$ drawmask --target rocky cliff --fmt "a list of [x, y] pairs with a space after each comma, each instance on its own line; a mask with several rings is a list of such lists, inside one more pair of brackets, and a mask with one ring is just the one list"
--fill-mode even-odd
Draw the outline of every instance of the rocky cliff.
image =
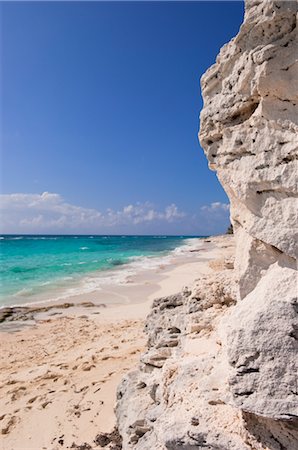
[[201, 79], [204, 107], [201, 113], [200, 141], [209, 161], [210, 168], [215, 170], [231, 201], [231, 220], [234, 226], [236, 246], [235, 262], [225, 259], [191, 288], [171, 297], [156, 300], [147, 321], [148, 350], [142, 357], [140, 367], [126, 376], [118, 390], [117, 415], [125, 449], [241, 449], [297, 450], [298, 446], [298, 360], [297, 247], [298, 64], [297, 21], [297, 1], [247, 0], [244, 22], [237, 36], [221, 50], [216, 62]]
[[296, 275], [297, 237], [298, 79], [298, 48], [296, 23], [297, 1], [253, 1], [246, 2], [246, 12], [244, 22], [237, 37], [222, 49], [214, 66], [209, 69], [202, 79], [202, 90], [205, 104], [201, 116], [200, 140], [212, 168], [216, 170], [220, 181], [228, 194], [231, 204], [231, 217], [236, 237], [236, 267], [239, 287], [237, 307], [232, 311], [227, 324], [228, 359], [231, 368], [230, 389], [234, 404], [242, 410], [270, 419], [291, 420], [297, 416], [297, 392], [293, 388], [297, 382], [297, 280]]

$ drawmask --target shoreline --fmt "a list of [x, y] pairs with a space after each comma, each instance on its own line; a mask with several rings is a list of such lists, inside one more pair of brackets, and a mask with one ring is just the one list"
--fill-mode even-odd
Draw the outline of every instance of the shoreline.
[[[186, 285], [190, 285], [201, 275], [214, 270], [214, 260], [224, 260], [233, 247], [231, 238], [222, 236], [208, 239], [204, 246], [204, 250], [191, 253], [187, 261], [180, 261], [158, 271], [138, 275], [133, 283], [114, 287], [110, 296], [115, 299], [118, 294], [122, 295], [122, 303], [115, 303], [105, 307], [98, 305], [87, 307], [81, 304], [59, 310], [56, 305], [47, 311], [37, 311], [29, 321], [17, 320], [0, 324], [1, 367], [0, 390], [1, 394], [0, 407], [1, 411], [0, 426], [4, 450], [20, 450], [25, 447], [36, 450], [70, 448], [74, 444], [78, 446], [87, 441], [93, 449], [102, 448], [93, 443], [95, 438], [99, 433], [111, 432], [115, 425], [114, 407], [116, 396], [116, 388], [124, 374], [138, 363], [139, 357], [145, 346], [146, 337], [143, 331], [145, 318], [149, 312], [153, 299], [177, 293]], [[91, 301], [83, 294], [84, 302]], [[100, 291], [100, 295], [107, 296], [107, 292]], [[124, 298], [129, 298], [129, 302], [123, 302]]]
[[[119, 285], [125, 285], [129, 283], [133, 283], [135, 278], [140, 274], [144, 274], [163, 268], [170, 268], [175, 262], [181, 263], [183, 258], [188, 259], [189, 253], [201, 251], [196, 247], [210, 238], [207, 237], [186, 237], [181, 241], [181, 245], [170, 251], [164, 251], [159, 254], [155, 255], [132, 256], [129, 260], [122, 264], [113, 268], [93, 270], [77, 277], [77, 279], [70, 277], [62, 277], [55, 283], [59, 283], [65, 278], [65, 283], [62, 287], [54, 284], [49, 286], [47, 290], [44, 286], [39, 293], [34, 293], [32, 296], [28, 295], [23, 297], [17, 293], [13, 295], [16, 299], [16, 303], [0, 305], [0, 324], [1, 322], [1, 311], [5, 309], [29, 307], [41, 307], [58, 303], [67, 303], [69, 298], [74, 299], [83, 296], [96, 294], [101, 290], [108, 291], [110, 286]], [[52, 282], [46, 281], [47, 284]]]

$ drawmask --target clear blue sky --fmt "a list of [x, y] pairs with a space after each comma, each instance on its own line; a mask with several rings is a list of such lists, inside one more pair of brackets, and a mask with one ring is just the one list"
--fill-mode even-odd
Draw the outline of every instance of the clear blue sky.
[[[169, 232], [196, 234], [203, 231], [195, 219], [190, 226], [190, 220], [205, 209], [205, 213], [212, 212], [212, 202], [227, 203], [227, 199], [214, 174], [210, 171], [198, 141], [199, 113], [202, 107], [199, 83], [200, 77], [215, 60], [220, 47], [236, 35], [243, 18], [243, 2], [238, 1], [219, 2], [63, 2], [2, 3], [2, 158], [3, 168], [1, 188], [3, 194], [21, 193], [26, 202], [26, 194], [59, 193], [61, 204], [98, 211], [104, 215], [109, 207], [115, 214], [128, 205], [141, 206], [150, 202], [155, 213], [166, 215], [165, 208], [173, 203], [184, 216], [169, 220]], [[114, 231], [167, 233], [167, 223], [161, 218], [153, 227], [153, 219], [130, 229], [116, 227]], [[222, 221], [218, 219], [218, 231], [227, 225], [226, 213]], [[107, 232], [98, 228], [90, 231]]]

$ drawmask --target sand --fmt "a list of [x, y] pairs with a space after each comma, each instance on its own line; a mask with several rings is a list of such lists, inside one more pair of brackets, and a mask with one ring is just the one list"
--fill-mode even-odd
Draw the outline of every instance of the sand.
[[[79, 306], [63, 309], [55, 308], [48, 311], [35, 314], [33, 319], [26, 322], [10, 322], [1, 324], [0, 331], [1, 352], [0, 361], [1, 374], [0, 379], [0, 413], [1, 449], [6, 450], [31, 449], [29, 450], [80, 448], [75, 447], [87, 442], [93, 449], [102, 448], [94, 443], [94, 439], [99, 433], [112, 431], [115, 425], [114, 407], [117, 386], [124, 374], [138, 364], [139, 356], [144, 349], [146, 338], [143, 332], [144, 322], [154, 298], [173, 294], [181, 290], [185, 285], [189, 285], [202, 274], [210, 271], [209, 262], [225, 257], [225, 237], [213, 239], [189, 254], [187, 258], [174, 260], [170, 266], [144, 271], [134, 276], [127, 285], [109, 286], [99, 292], [67, 299]], [[79, 303], [91, 301], [98, 306], [84, 307]]]

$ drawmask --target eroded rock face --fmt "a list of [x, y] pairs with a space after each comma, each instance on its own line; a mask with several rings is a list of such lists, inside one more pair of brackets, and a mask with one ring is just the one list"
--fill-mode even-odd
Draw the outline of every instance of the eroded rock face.
[[147, 322], [148, 350], [142, 357], [139, 369], [127, 375], [118, 389], [117, 416], [124, 449], [215, 449], [296, 450], [298, 446], [298, 344], [297, 263], [298, 86], [297, 1], [246, 0], [245, 18], [238, 35], [221, 50], [216, 62], [202, 78], [204, 105], [201, 115], [200, 141], [209, 161], [210, 168], [215, 170], [231, 201], [231, 219], [234, 226], [236, 245], [235, 262], [229, 261], [202, 278], [192, 287], [177, 295], [155, 301]]
[[297, 196], [297, 133], [298, 116], [297, 112], [298, 92], [297, 30], [296, 25], [297, 2], [292, 1], [247, 1], [245, 19], [238, 36], [222, 49], [217, 59], [217, 63], [208, 70], [202, 79], [202, 88], [204, 99], [204, 108], [201, 114], [200, 141], [207, 155], [211, 168], [215, 169], [222, 184], [230, 197], [232, 218], [235, 225], [244, 228], [248, 234], [262, 241], [270, 244], [293, 257], [297, 256], [297, 216], [295, 212], [295, 203]]
[[297, 377], [297, 340], [298, 336], [297, 305], [294, 298], [297, 294], [297, 285], [291, 268], [281, 267], [275, 262], [268, 270], [252, 292], [248, 295], [233, 309], [226, 323], [228, 354], [228, 360], [232, 368], [229, 381], [234, 403], [243, 410], [277, 420], [287, 420], [292, 421], [297, 415], [297, 393], [296, 389]]
[[298, 416], [297, 392], [293, 389], [297, 375], [297, 328], [297, 279], [296, 266], [297, 246], [298, 102], [298, 60], [297, 23], [297, 1], [247, 1], [245, 19], [238, 36], [222, 49], [214, 66], [209, 69], [202, 79], [204, 106], [201, 115], [200, 140], [208, 158], [211, 168], [215, 170], [231, 201], [231, 219], [234, 226], [237, 244], [235, 265], [238, 273], [240, 302], [226, 322], [228, 355], [231, 368], [230, 388], [233, 402], [244, 411], [274, 419], [292, 419]]
[[[169, 449], [169, 450], [205, 448], [243, 450], [247, 448], [242, 439], [237, 433], [239, 426], [238, 411], [227, 403], [227, 359], [218, 330], [218, 323], [228, 313], [230, 306], [236, 303], [236, 289], [231, 261], [222, 264], [221, 270], [217, 270], [200, 278], [191, 289], [184, 289], [182, 293], [154, 301], [151, 313], [148, 317], [146, 327], [148, 338], [148, 351], [142, 356], [139, 369], [128, 373], [118, 388], [117, 413], [119, 431], [123, 437], [123, 449], [150, 450]], [[225, 430], [223, 434], [218, 431]]]
[[216, 170], [219, 178], [231, 201], [231, 215], [235, 229], [241, 227], [251, 236], [275, 247], [290, 256], [297, 257], [297, 171], [298, 146], [297, 142], [298, 124], [298, 51], [296, 22], [297, 6], [296, 1], [259, 1], [247, 0], [245, 19], [238, 35], [220, 51], [216, 64], [210, 68], [202, 78], [202, 89], [204, 100], [204, 107], [201, 113], [200, 142], [206, 153], [211, 168]]

